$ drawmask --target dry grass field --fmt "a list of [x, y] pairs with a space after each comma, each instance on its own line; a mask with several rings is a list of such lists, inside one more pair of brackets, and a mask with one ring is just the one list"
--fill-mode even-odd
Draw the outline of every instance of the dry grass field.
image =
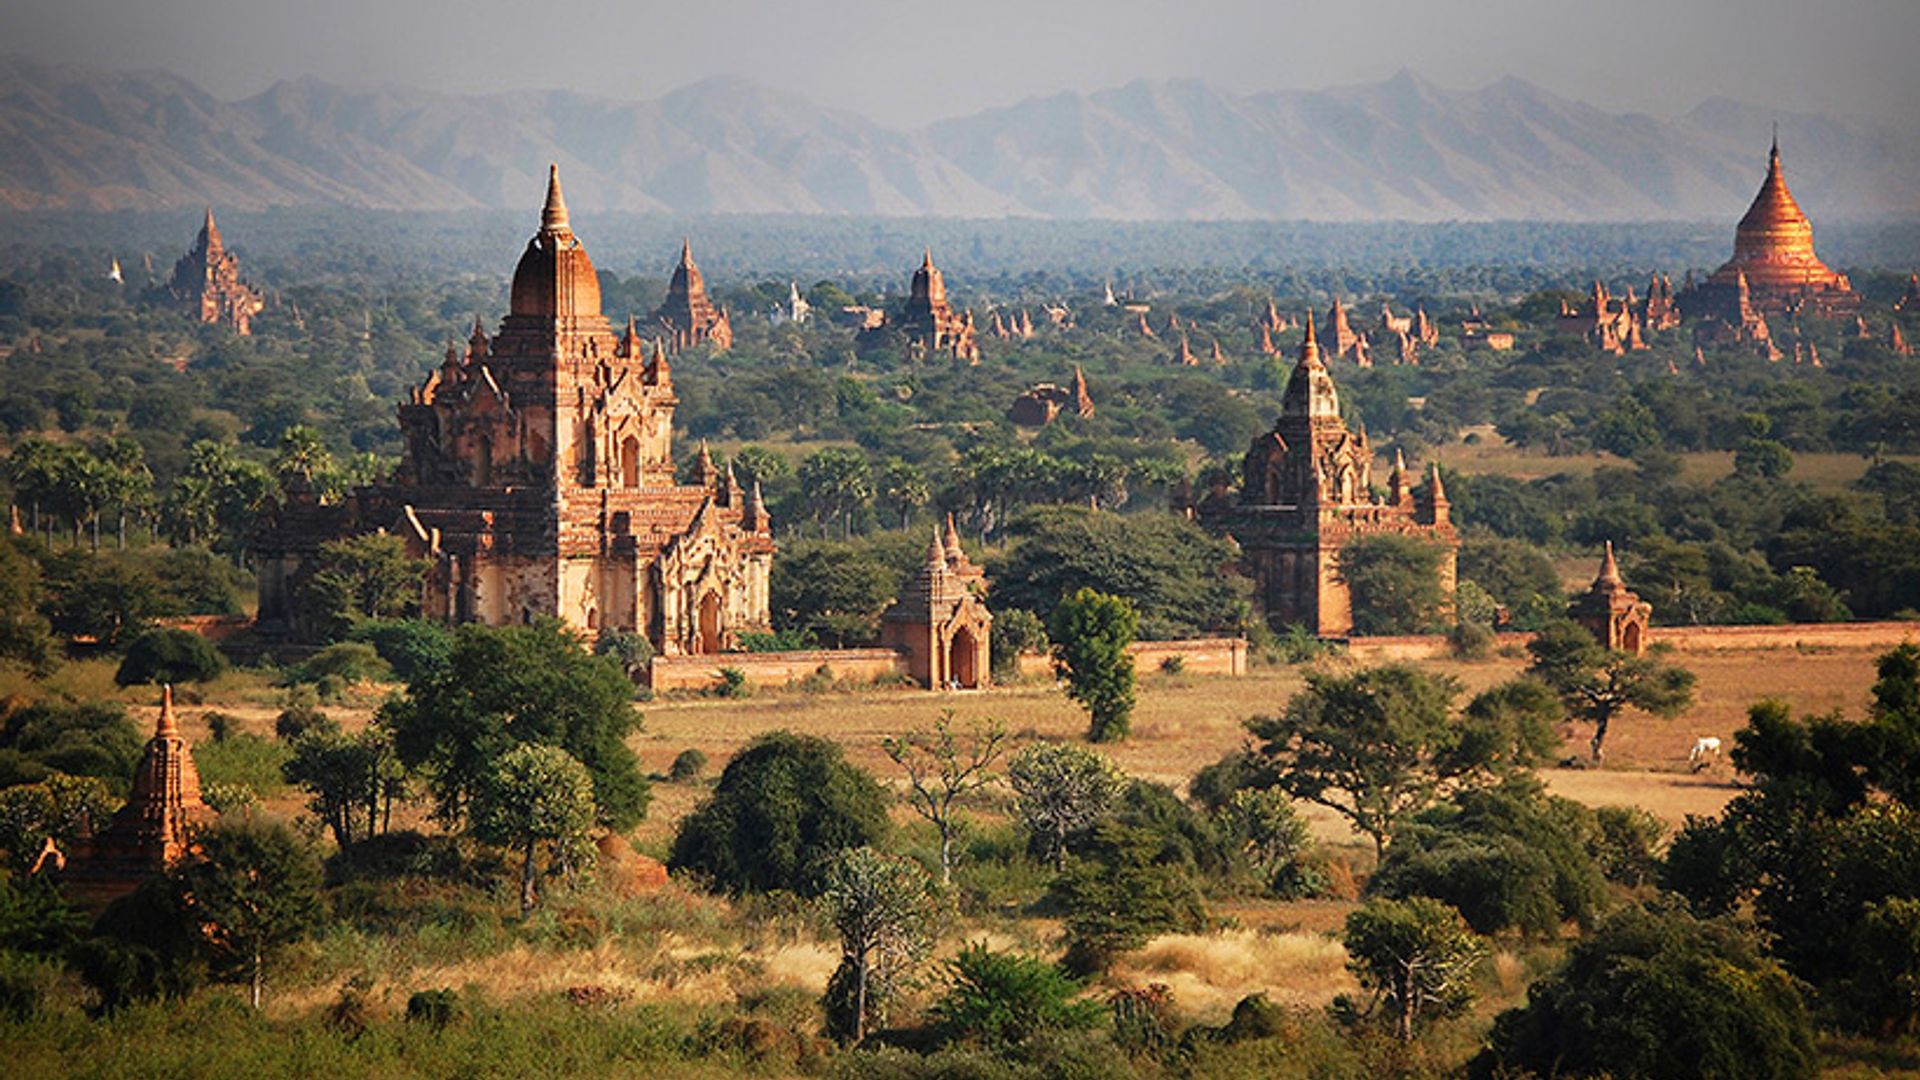
[[[1436, 448], [1429, 455], [1447, 467], [1469, 475], [1498, 474], [1530, 481], [1558, 474], [1587, 475], [1604, 466], [1630, 467], [1631, 462], [1603, 451], [1555, 456], [1538, 450], [1515, 447], [1503, 440], [1489, 424], [1463, 430], [1460, 439]], [[1795, 453], [1791, 478], [1824, 491], [1843, 489], [1860, 478], [1871, 463], [1866, 458], [1851, 453]], [[1730, 451], [1708, 451], [1682, 454], [1682, 479], [1691, 483], [1708, 483], [1731, 474], [1733, 456]], [[1897, 459], [1916, 464], [1920, 457], [1895, 455]]]

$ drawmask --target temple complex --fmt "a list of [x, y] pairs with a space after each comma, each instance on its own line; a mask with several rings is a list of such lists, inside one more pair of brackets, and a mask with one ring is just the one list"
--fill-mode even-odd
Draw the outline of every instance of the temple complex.
[[664, 334], [669, 349], [674, 353], [704, 343], [714, 352], [724, 352], [730, 348], [733, 336], [728, 313], [714, 306], [707, 296], [702, 275], [691, 256], [689, 240], [683, 240], [683, 249], [670, 281], [667, 294], [661, 306], [653, 314], [653, 320]]
[[[929, 248], [911, 280], [910, 293], [901, 321], [901, 329], [907, 334], [910, 353], [918, 359], [944, 352], [955, 360], [971, 364], [979, 363], [980, 355], [973, 315], [956, 313], [947, 299], [943, 273], [933, 264]], [[1028, 337], [1031, 332], [1030, 318], [1025, 326]]]
[[1811, 224], [1787, 187], [1777, 140], [1771, 148], [1767, 176], [1749, 209], [1737, 226], [1733, 256], [1703, 283], [1678, 298], [1687, 315], [1732, 321], [1739, 280], [1744, 279], [1753, 304], [1763, 313], [1804, 313], [1825, 317], [1856, 313], [1861, 300], [1845, 276], [1830, 269], [1815, 254]]
[[966, 557], [951, 514], [946, 519], [944, 537], [938, 527], [934, 530], [925, 561], [903, 594], [882, 614], [881, 645], [906, 655], [908, 675], [923, 686], [934, 689], [980, 689], [990, 684], [990, 633], [992, 618], [981, 595], [987, 585], [984, 573]]
[[1646, 651], [1652, 608], [1625, 585], [1618, 569], [1611, 541], [1607, 541], [1600, 569], [1590, 589], [1571, 603], [1569, 613], [1573, 620], [1588, 629], [1599, 643], [1608, 649], [1640, 656]]
[[69, 897], [85, 908], [99, 910], [138, 887], [140, 883], [168, 869], [188, 853], [192, 843], [192, 830], [210, 823], [216, 815], [202, 800], [200, 784], [190, 746], [179, 730], [169, 686], [164, 689], [155, 733], [145, 747], [126, 803], [100, 831], [78, 842], [59, 878]]
[[251, 318], [263, 310], [265, 303], [262, 294], [241, 279], [235, 254], [226, 250], [210, 206], [193, 248], [176, 263], [172, 276], [164, 290], [164, 300], [202, 322], [224, 324], [243, 337], [251, 334]]
[[1210, 494], [1201, 507], [1202, 523], [1233, 538], [1242, 549], [1242, 567], [1255, 582], [1269, 622], [1277, 628], [1295, 624], [1318, 636], [1337, 637], [1349, 634], [1353, 626], [1351, 593], [1338, 568], [1342, 549], [1355, 540], [1374, 535], [1402, 535], [1427, 541], [1442, 547], [1441, 584], [1449, 599], [1453, 594], [1458, 538], [1450, 522], [1450, 506], [1435, 467], [1423, 494], [1417, 498], [1403, 463], [1396, 459], [1385, 501], [1378, 501], [1371, 490], [1372, 451], [1364, 432], [1350, 431], [1341, 416], [1337, 392], [1318, 345], [1312, 317], [1284, 393], [1281, 416], [1273, 430], [1255, 439], [1246, 456], [1241, 489], [1236, 499], [1222, 489]]
[[1555, 331], [1564, 336], [1578, 337], [1599, 350], [1618, 355], [1632, 348], [1646, 348], [1639, 335], [1632, 295], [1624, 299], [1613, 297], [1602, 282], [1595, 280], [1586, 300], [1576, 308], [1563, 300]]
[[1019, 426], [1042, 427], [1052, 422], [1062, 413], [1069, 411], [1083, 419], [1093, 417], [1095, 410], [1082, 370], [1076, 364], [1072, 387], [1061, 387], [1051, 383], [1039, 383], [1015, 398], [1007, 413], [1009, 421]]
[[672, 448], [675, 396], [668, 354], [657, 344], [650, 350], [632, 319], [618, 335], [603, 316], [594, 266], [570, 225], [556, 170], [550, 176], [541, 223], [513, 274], [509, 312], [491, 337], [477, 323], [464, 349], [454, 349], [398, 409], [406, 450], [394, 475], [331, 504], [298, 492], [266, 522], [255, 541], [262, 629], [307, 634], [296, 598], [323, 542], [382, 530], [397, 534], [429, 567], [422, 598], [422, 615], [447, 622], [522, 623], [549, 616], [584, 634], [615, 630], [645, 633], [660, 654], [714, 653], [737, 644], [739, 633], [768, 628], [768, 575], [774, 550], [770, 522], [757, 488], [747, 492], [702, 450], [693, 484], [677, 483]]

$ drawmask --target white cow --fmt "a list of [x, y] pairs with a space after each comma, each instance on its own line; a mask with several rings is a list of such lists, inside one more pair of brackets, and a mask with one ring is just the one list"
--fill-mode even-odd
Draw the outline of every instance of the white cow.
[[1693, 771], [1698, 772], [1717, 762], [1721, 752], [1721, 741], [1718, 737], [1701, 736], [1696, 738], [1688, 756], [1689, 763]]

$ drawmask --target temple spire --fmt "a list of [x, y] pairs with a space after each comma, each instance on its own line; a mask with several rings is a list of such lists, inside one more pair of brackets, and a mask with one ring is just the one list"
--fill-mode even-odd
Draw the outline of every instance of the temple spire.
[[163, 693], [160, 712], [156, 726], [155, 737], [165, 739], [178, 738], [180, 734], [174, 710], [171, 683], [163, 684]]
[[542, 231], [566, 231], [570, 229], [569, 217], [558, 175], [557, 164], [550, 164], [549, 180], [545, 202], [542, 213]]
[[1317, 361], [1319, 357], [1319, 349], [1316, 334], [1314, 312], [1310, 306], [1304, 326], [1305, 335], [1299, 350], [1299, 360], [1304, 364], [1310, 359]]
[[1598, 575], [1595, 581], [1596, 588], [1604, 586], [1608, 587], [1619, 586], [1623, 583], [1617, 564], [1613, 547], [1611, 540], [1605, 541], [1603, 561]]
[[224, 247], [211, 205], [206, 208], [202, 232], [206, 240], [206, 247], [210, 252]]

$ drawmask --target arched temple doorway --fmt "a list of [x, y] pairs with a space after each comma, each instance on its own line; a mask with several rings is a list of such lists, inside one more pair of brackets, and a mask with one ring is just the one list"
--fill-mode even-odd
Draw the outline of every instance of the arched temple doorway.
[[950, 645], [948, 669], [949, 677], [954, 686], [967, 689], [978, 688], [980, 684], [977, 660], [977, 640], [968, 628], [962, 627], [955, 632]]
[[633, 488], [639, 486], [639, 465], [640, 453], [638, 439], [629, 435], [621, 442], [619, 450], [619, 464], [622, 487]]
[[696, 651], [702, 654], [719, 653], [721, 649], [720, 602], [717, 593], [709, 592], [703, 595], [698, 606], [698, 612]]

